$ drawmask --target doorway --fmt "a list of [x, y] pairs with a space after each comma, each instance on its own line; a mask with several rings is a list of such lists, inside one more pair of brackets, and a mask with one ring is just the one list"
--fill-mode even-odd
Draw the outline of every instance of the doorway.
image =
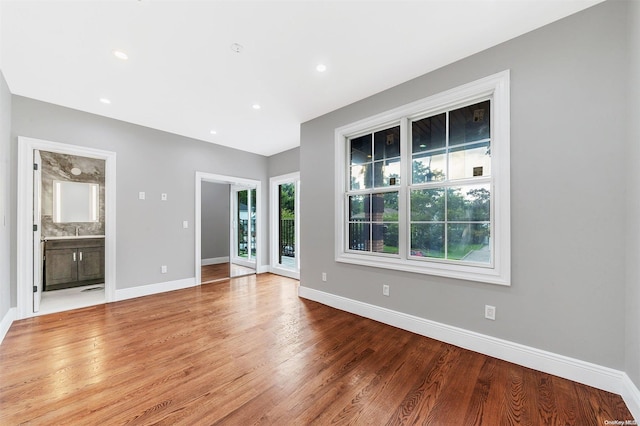
[[[259, 272], [261, 254], [259, 248], [262, 233], [260, 208], [261, 202], [261, 182], [256, 180], [200, 172], [196, 172], [195, 193], [196, 197], [195, 244], [195, 270], [196, 282], [200, 284]], [[222, 235], [222, 228], [226, 229], [226, 237]], [[226, 241], [226, 250], [222, 251]], [[213, 251], [213, 246], [218, 251]]]
[[[47, 313], [58, 312], [108, 302], [115, 300], [115, 153], [96, 149], [24, 137], [18, 137], [18, 205], [17, 228], [17, 304], [19, 318], [26, 318]], [[38, 307], [38, 299], [42, 294], [42, 273], [41, 262], [43, 254], [42, 225], [39, 221], [41, 211], [38, 207], [40, 200], [36, 193], [39, 189], [37, 174], [34, 174], [34, 161], [38, 156], [38, 152], [44, 151], [63, 156], [74, 156], [104, 161], [103, 204], [100, 208], [104, 213], [103, 232], [99, 238], [104, 255], [103, 278], [99, 280], [104, 282], [99, 291], [86, 294], [71, 295]], [[86, 264], [78, 266], [81, 277], [89, 277], [89, 267], [94, 264], [95, 251], [84, 248], [78, 252], [68, 254], [77, 263], [82, 258]], [[73, 227], [76, 234], [80, 233], [79, 227], [76, 223]], [[69, 240], [76, 240], [78, 235], [70, 235]], [[83, 241], [83, 246], [87, 245], [88, 241]]]
[[300, 199], [300, 177], [299, 172], [270, 178], [270, 192], [271, 238], [270, 243], [272, 272], [292, 278], [299, 279], [300, 273], [300, 225], [299, 221]]

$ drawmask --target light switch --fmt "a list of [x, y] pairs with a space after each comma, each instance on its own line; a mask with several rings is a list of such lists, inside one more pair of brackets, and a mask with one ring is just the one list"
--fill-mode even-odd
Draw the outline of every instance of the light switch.
[[189, 227], [188, 221], [183, 221], [183, 228], [186, 229]]
[[139, 192], [139, 200], [145, 200], [145, 192]]

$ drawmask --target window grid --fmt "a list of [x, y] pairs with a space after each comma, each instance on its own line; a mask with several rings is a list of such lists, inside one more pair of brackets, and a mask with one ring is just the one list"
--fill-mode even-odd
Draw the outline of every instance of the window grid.
[[[411, 161], [409, 177], [411, 183], [407, 186], [408, 218], [408, 236], [406, 243], [408, 250], [407, 258], [420, 261], [442, 262], [460, 264], [465, 262], [461, 259], [452, 259], [449, 254], [450, 225], [479, 225], [488, 227], [490, 236], [493, 236], [493, 197], [491, 189], [492, 175], [467, 178], [450, 179], [451, 161], [451, 152], [458, 150], [464, 151], [467, 147], [487, 145], [490, 151], [492, 136], [452, 145], [450, 136], [451, 124], [451, 112], [456, 110], [481, 104], [488, 101], [490, 106], [493, 99], [489, 98], [479, 98], [461, 105], [457, 105], [436, 113], [418, 115], [409, 120], [409, 135], [406, 145], [409, 149]], [[475, 220], [471, 221], [449, 220], [449, 191], [453, 188], [485, 184], [489, 186], [490, 199], [489, 214], [490, 220], [481, 221]], [[445, 114], [445, 130], [444, 147], [437, 147], [423, 151], [414, 152], [413, 135], [413, 124], [418, 121], [436, 117], [441, 114]], [[442, 189], [444, 194], [444, 220], [413, 220], [412, 215], [412, 193], [424, 189]], [[412, 247], [413, 225], [443, 225], [443, 257], [435, 256], [424, 256]], [[443, 180], [438, 180], [415, 183], [414, 166], [414, 161], [417, 156], [431, 155], [437, 153], [443, 153], [445, 157], [445, 172]], [[493, 265], [494, 251], [493, 244], [490, 244], [490, 255], [486, 266], [490, 267]], [[490, 124], [493, 118], [489, 116], [489, 120]]]
[[[335, 245], [336, 261], [345, 263], [504, 285], [510, 285], [511, 264], [510, 241], [510, 196], [509, 135], [510, 119], [509, 70], [495, 74], [335, 129], [335, 156], [338, 172], [335, 182], [335, 216], [337, 223]], [[397, 224], [399, 244], [397, 255], [351, 250], [349, 244], [349, 195], [398, 190], [398, 219]], [[395, 187], [352, 189], [350, 182], [350, 140], [389, 127], [400, 122], [403, 151], [400, 160], [401, 183]], [[443, 252], [444, 230], [445, 222], [449, 224], [447, 243], [453, 256], [450, 260], [411, 255], [412, 221], [417, 224], [427, 223], [440, 224], [441, 246], [437, 249]], [[431, 124], [437, 125], [440, 139], [428, 139], [429, 120], [420, 124], [421, 137], [413, 141], [413, 122], [442, 113], [441, 122]], [[412, 200], [412, 191], [435, 189], [454, 191], [448, 197], [441, 196], [437, 201], [422, 194]], [[425, 168], [430, 165], [433, 170], [449, 168], [447, 181], [442, 172], [427, 181]], [[479, 260], [476, 255], [462, 259], [459, 255], [469, 250], [475, 251], [482, 246], [485, 258]], [[451, 121], [462, 126], [452, 130], [447, 139], [447, 147], [441, 138]], [[474, 123], [476, 111], [490, 119], [490, 123]], [[469, 106], [489, 100], [490, 104], [483, 112]], [[418, 180], [413, 177], [414, 159], [420, 159], [424, 167], [416, 169]], [[421, 242], [430, 236], [423, 233], [418, 247], [429, 247]], [[433, 155], [439, 149], [448, 148], [447, 154]], [[480, 246], [475, 246], [476, 238], [484, 239]], [[448, 215], [445, 221], [444, 208], [446, 198]], [[415, 209], [424, 209], [425, 213], [415, 214]], [[445, 111], [451, 111], [447, 122]], [[456, 162], [453, 168], [449, 165], [452, 160]]]
[[[400, 123], [394, 123], [350, 138], [346, 148], [349, 158], [348, 171], [349, 181], [347, 185], [344, 202], [347, 207], [346, 233], [348, 237], [346, 243], [346, 250], [361, 253], [370, 253], [379, 256], [387, 256], [398, 257], [399, 245], [398, 235], [399, 219], [399, 189], [404, 178], [400, 167], [403, 149], [402, 145], [401, 128]], [[395, 204], [396, 210], [395, 220], [386, 216], [387, 205], [385, 197], [393, 201], [393, 193], [396, 201], [392, 202], [390, 208]], [[389, 161], [397, 162], [397, 176], [386, 176], [385, 172]], [[362, 197], [362, 211], [358, 210], [363, 217], [359, 221], [354, 217], [353, 206]], [[363, 188], [354, 176], [354, 167], [365, 166], [360, 169], [360, 173], [364, 173]], [[377, 143], [381, 140], [388, 147], [397, 143], [397, 155], [389, 155], [384, 145]], [[356, 151], [370, 158], [365, 162], [353, 160], [358, 155]], [[366, 140], [370, 146], [364, 147], [359, 145]], [[355, 149], [355, 140], [360, 149]], [[366, 165], [370, 165], [367, 173]], [[375, 164], [380, 164], [379, 170]], [[376, 212], [374, 206], [379, 206]]]

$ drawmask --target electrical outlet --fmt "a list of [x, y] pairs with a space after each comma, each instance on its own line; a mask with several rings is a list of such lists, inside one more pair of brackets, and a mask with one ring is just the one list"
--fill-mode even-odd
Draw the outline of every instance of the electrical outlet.
[[161, 201], [167, 201], [167, 195], [166, 193], [162, 193], [161, 196]]
[[322, 281], [325, 282], [327, 281], [327, 274], [328, 273], [324, 272], [322, 274]]
[[389, 296], [390, 294], [390, 286], [385, 284], [385, 285], [382, 286], [382, 291], [384, 296]]
[[485, 317], [486, 319], [495, 320], [496, 318], [496, 307], [494, 306], [489, 305], [485, 305]]
[[166, 272], [167, 274], [167, 267], [166, 265], [162, 265], [161, 268], [161, 273], [165, 274]]

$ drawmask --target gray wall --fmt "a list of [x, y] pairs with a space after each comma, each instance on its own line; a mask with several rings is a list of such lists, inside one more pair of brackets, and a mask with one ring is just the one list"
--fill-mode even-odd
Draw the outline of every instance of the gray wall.
[[202, 181], [201, 190], [201, 259], [207, 259], [225, 257], [230, 257], [230, 185], [226, 184], [207, 182]]
[[[624, 123], [626, 111], [627, 52], [626, 4], [609, 1], [301, 125], [300, 171], [305, 190], [301, 194], [302, 252], [301, 285], [326, 292], [617, 369], [624, 369], [625, 315], [625, 235], [626, 175], [623, 167], [628, 148]], [[511, 69], [511, 158], [512, 286], [508, 287], [338, 263], [334, 259], [334, 214], [334, 132], [335, 128], [507, 69]], [[484, 304], [497, 306], [497, 321], [484, 320]], [[382, 296], [382, 284], [391, 284], [391, 297]], [[328, 272], [328, 282], [321, 282], [321, 272]]]
[[16, 291], [12, 291], [10, 285], [11, 281], [10, 270], [12, 262], [12, 258], [10, 250], [10, 245], [11, 229], [10, 225], [12, 208], [10, 208], [10, 141], [11, 109], [11, 95], [1, 70], [0, 73], [0, 320], [6, 315], [11, 306], [15, 306]]
[[[194, 264], [195, 175], [196, 171], [260, 180], [264, 189], [268, 187], [267, 158], [220, 146], [18, 96], [14, 96], [12, 122], [12, 166], [17, 164], [17, 136], [24, 136], [112, 151], [117, 153], [117, 202], [116, 287], [120, 289], [194, 277]], [[267, 223], [267, 197], [264, 196], [260, 211], [263, 223]], [[260, 247], [263, 253], [268, 253], [268, 232], [264, 232]], [[12, 184], [11, 205], [16, 207], [16, 186]], [[139, 191], [146, 191], [146, 201], [137, 200]], [[160, 274], [161, 265], [168, 265], [168, 274]], [[161, 192], [168, 194], [168, 201], [160, 201]], [[184, 230], [181, 223], [185, 220], [189, 221], [189, 228]], [[15, 283], [15, 266], [12, 265], [12, 282]], [[268, 264], [268, 256], [263, 256], [261, 264]], [[12, 251], [16, 250], [15, 235], [12, 240]], [[16, 228], [16, 220], [12, 218], [12, 228]], [[11, 172], [15, 180], [16, 168]]]
[[626, 372], [640, 389], [640, 225], [638, 221], [640, 217], [640, 169], [638, 165], [640, 158], [640, 122], [637, 115], [640, 110], [640, 2], [631, 2], [629, 6], [628, 25], [630, 31], [628, 51], [630, 60], [629, 76], [630, 80], [627, 88], [628, 104], [626, 120], [628, 124], [628, 137], [630, 152], [627, 157], [628, 185], [628, 199], [627, 241], [628, 267], [627, 288], [625, 312], [627, 316], [626, 321]]
[[274, 177], [300, 171], [300, 147], [292, 149], [273, 155], [268, 158], [268, 169], [269, 177]]

